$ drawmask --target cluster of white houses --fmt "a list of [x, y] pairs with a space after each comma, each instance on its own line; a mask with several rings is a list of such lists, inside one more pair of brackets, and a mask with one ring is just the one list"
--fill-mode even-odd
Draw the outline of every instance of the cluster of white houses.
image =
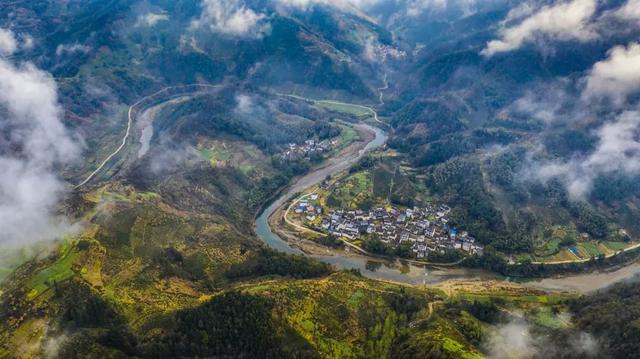
[[319, 153], [321, 154], [329, 151], [336, 145], [337, 141], [335, 139], [330, 141], [326, 140], [322, 141], [317, 141], [312, 139], [308, 140], [301, 144], [290, 143], [287, 147], [281, 154], [282, 157], [286, 159], [292, 159], [308, 157], [315, 153]]
[[330, 234], [352, 240], [363, 238], [378, 238], [383, 242], [394, 247], [406, 242], [410, 243], [415, 257], [419, 259], [424, 258], [431, 252], [443, 254], [450, 250], [460, 250], [470, 254], [483, 255], [483, 246], [477, 243], [475, 239], [465, 231], [461, 231], [449, 225], [449, 214], [451, 210], [448, 206], [444, 205], [437, 207], [431, 206], [402, 209], [392, 208], [388, 209], [378, 208], [367, 211], [338, 209], [324, 215], [323, 209], [317, 202], [318, 196], [312, 193], [308, 198], [298, 202], [295, 212], [301, 216], [306, 225]]

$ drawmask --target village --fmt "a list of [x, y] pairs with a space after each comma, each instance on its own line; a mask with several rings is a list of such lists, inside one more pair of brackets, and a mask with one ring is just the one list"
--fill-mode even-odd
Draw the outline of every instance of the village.
[[337, 144], [337, 140], [331, 140], [317, 141], [312, 139], [308, 140], [301, 144], [290, 143], [285, 150], [281, 153], [281, 157], [285, 159], [295, 159], [309, 157], [315, 154], [322, 154], [328, 152]]
[[376, 208], [368, 211], [348, 209], [338, 209], [326, 212], [318, 200], [318, 194], [312, 193], [297, 202], [294, 212], [298, 215], [305, 226], [352, 242], [372, 238], [376, 238], [394, 248], [404, 243], [410, 243], [415, 258], [424, 259], [431, 253], [443, 254], [449, 251], [458, 250], [470, 255], [482, 255], [484, 247], [465, 231], [461, 231], [449, 225], [449, 215], [451, 208], [445, 205], [436, 207], [431, 205], [402, 209], [393, 207], [383, 208]]

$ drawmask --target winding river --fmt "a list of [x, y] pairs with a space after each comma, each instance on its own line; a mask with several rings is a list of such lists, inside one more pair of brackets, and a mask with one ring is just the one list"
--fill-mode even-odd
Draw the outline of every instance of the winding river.
[[[465, 280], [510, 280], [489, 272], [459, 267], [417, 266], [396, 261], [391, 263], [353, 253], [328, 256], [311, 255], [313, 257], [342, 269], [358, 269], [364, 276], [375, 279], [417, 285], [435, 284], [454, 279]], [[334, 175], [351, 167], [367, 152], [380, 147], [386, 143], [387, 135], [382, 129], [361, 123], [353, 126], [359, 129], [373, 133], [375, 137], [358, 151], [346, 152], [336, 157], [329, 159], [325, 165], [298, 179], [269, 206], [261, 214], [256, 220], [256, 232], [259, 238], [273, 249], [292, 254], [306, 254], [272, 232], [268, 222], [270, 216], [288, 200], [296, 194], [322, 181], [329, 175]], [[640, 281], [640, 262], [635, 262], [623, 267], [605, 271], [529, 281], [524, 284], [531, 287], [546, 290], [572, 291], [585, 293], [603, 289], [617, 282], [630, 281]], [[151, 107], [171, 103], [181, 96], [219, 89], [219, 85], [209, 85], [196, 84], [165, 88], [140, 100], [129, 108], [127, 129], [122, 140], [122, 145], [102, 162], [98, 168], [75, 188], [81, 187], [86, 184], [114, 157], [123, 149], [127, 142], [134, 117], [139, 110], [143, 112]], [[143, 155], [148, 149], [148, 143], [153, 132], [153, 128], [141, 122], [141, 147], [137, 155]], [[378, 122], [377, 112], [371, 108], [359, 105], [357, 106], [371, 111]], [[157, 101], [156, 97], [164, 97], [163, 101]]]
[[[509, 281], [511, 280], [490, 272], [460, 267], [417, 266], [400, 262], [387, 262], [356, 254], [349, 253], [344, 255], [338, 254], [329, 256], [309, 255], [310, 256], [341, 269], [358, 269], [365, 276], [369, 278], [413, 285], [426, 285], [442, 283], [448, 280], [495, 280]], [[270, 247], [286, 253], [308, 255], [301, 250], [292, 246], [272, 231], [269, 225], [269, 219], [282, 205], [299, 192], [319, 183], [329, 175], [334, 175], [347, 169], [357, 162], [367, 152], [386, 144], [387, 135], [383, 130], [364, 124], [355, 125], [361, 129], [375, 133], [375, 138], [368, 143], [357, 153], [346, 154], [330, 159], [326, 165], [298, 179], [286, 190], [268, 207], [263, 211], [256, 221], [256, 232], [259, 238]], [[635, 262], [629, 265], [612, 270], [527, 281], [522, 284], [533, 288], [552, 291], [565, 291], [587, 293], [606, 288], [618, 282], [629, 281], [640, 281], [640, 263]]]
[[[341, 269], [358, 269], [364, 275], [370, 278], [416, 285], [439, 283], [451, 279], [497, 279], [497, 276], [485, 271], [456, 267], [451, 268], [423, 267], [404, 263], [400, 261], [392, 262], [376, 259], [353, 253], [343, 255], [333, 255], [329, 256], [309, 255], [310, 256]], [[382, 129], [365, 124], [357, 124], [356, 128], [375, 133], [375, 137], [356, 153], [349, 153], [330, 159], [326, 165], [304, 176], [299, 178], [268, 207], [263, 211], [256, 221], [256, 232], [259, 238], [270, 247], [285, 253], [308, 255], [297, 247], [292, 246], [272, 231], [269, 224], [269, 218], [292, 197], [308, 188], [321, 182], [329, 175], [334, 175], [351, 167], [369, 151], [380, 147], [385, 144], [388, 136]]]

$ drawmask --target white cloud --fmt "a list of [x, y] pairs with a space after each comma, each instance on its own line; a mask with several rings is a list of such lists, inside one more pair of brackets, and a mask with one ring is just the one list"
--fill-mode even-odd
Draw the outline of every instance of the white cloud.
[[29, 50], [33, 48], [34, 46], [34, 39], [31, 35], [25, 34], [23, 34], [22, 39], [22, 44], [21, 46], [23, 50]]
[[406, 53], [391, 46], [379, 43], [376, 39], [372, 37], [368, 37], [365, 41], [363, 52], [363, 57], [368, 61], [372, 63], [383, 63], [389, 59], [394, 60], [403, 59], [406, 55]]
[[377, 4], [382, 0], [274, 0], [275, 3], [284, 6], [289, 7], [293, 7], [305, 10], [313, 6], [318, 5], [332, 6], [337, 8], [344, 9], [356, 9], [360, 10], [365, 8]]
[[566, 123], [574, 121], [578, 118], [585, 118], [587, 114], [581, 113], [575, 113], [575, 107], [583, 108], [582, 104], [576, 107], [576, 100], [575, 95], [571, 95], [568, 91], [574, 83], [566, 79], [562, 79], [557, 81], [543, 84], [535, 87], [527, 91], [524, 96], [513, 103], [508, 109], [512, 114], [519, 115], [523, 115], [543, 122], [548, 125], [560, 122]]
[[135, 27], [153, 27], [162, 21], [168, 21], [170, 17], [166, 14], [162, 13], [156, 13], [151, 12], [139, 15], [136, 22]]
[[32, 49], [35, 41], [31, 35], [23, 33], [16, 34], [12, 30], [0, 28], [0, 56], [9, 56], [20, 50], [24, 51]]
[[503, 22], [503, 24], [530, 16], [538, 10], [532, 2], [525, 1], [516, 7], [511, 9], [507, 15], [506, 19]]
[[91, 49], [90, 47], [78, 43], [74, 43], [72, 44], [61, 44], [57, 46], [56, 51], [56, 56], [71, 55], [78, 53], [88, 53]]
[[15, 34], [10, 30], [0, 28], [0, 56], [5, 56], [12, 55], [18, 48], [18, 43], [16, 39]]
[[476, 6], [478, 2], [477, 0], [410, 0], [406, 6], [406, 13], [410, 16], [418, 16], [428, 10], [441, 10], [445, 9], [449, 6], [454, 5], [458, 7], [462, 12], [464, 16], [468, 16], [476, 12]]
[[552, 179], [559, 179], [565, 184], [572, 199], [581, 200], [585, 198], [591, 190], [594, 182], [601, 175], [616, 173], [621, 173], [627, 175], [640, 175], [640, 111], [626, 111], [617, 117], [615, 121], [603, 125], [596, 132], [599, 140], [596, 149], [588, 155], [565, 162], [556, 162], [544, 164], [533, 170], [537, 176], [544, 181]]
[[0, 58], [0, 142], [0, 221], [0, 246], [26, 245], [45, 240], [49, 240], [66, 233], [70, 228], [64, 220], [55, 214], [60, 200], [65, 190], [65, 185], [55, 173], [55, 169], [68, 164], [77, 157], [77, 147], [70, 137], [60, 119], [62, 111], [58, 104], [56, 84], [52, 76], [29, 63], [18, 66]]
[[[571, 198], [575, 200], [584, 200], [592, 190], [594, 182], [603, 175], [618, 174], [633, 176], [640, 174], [640, 111], [630, 95], [640, 93], [640, 43], [633, 43], [626, 47], [618, 46], [611, 49], [606, 59], [596, 63], [578, 85], [582, 83], [584, 87], [580, 97], [575, 96], [570, 80], [565, 80], [554, 85], [548, 85], [535, 92], [531, 92], [513, 104], [512, 110], [543, 121], [548, 125], [573, 122], [594, 123], [602, 118], [602, 113], [613, 113], [614, 117], [602, 125], [594, 132], [597, 142], [594, 150], [590, 153], [576, 155], [572, 159], [541, 162], [534, 162], [525, 175], [545, 182], [554, 179], [560, 180], [566, 187]], [[624, 109], [628, 110], [620, 113]]]
[[626, 4], [619, 9], [614, 12], [614, 16], [624, 20], [635, 21], [640, 21], [640, 0], [628, 0]]
[[625, 102], [628, 95], [640, 90], [640, 43], [633, 43], [626, 47], [622, 46], [616, 46], [609, 51], [608, 58], [599, 62], [594, 65], [586, 79], [587, 83], [586, 87], [583, 93], [583, 98], [590, 100], [605, 97], [620, 105]]
[[537, 350], [534, 346], [535, 342], [529, 330], [528, 325], [522, 321], [514, 321], [497, 328], [490, 334], [485, 345], [488, 351], [488, 357], [494, 359], [504, 359], [517, 357], [524, 358], [530, 358], [537, 354]]
[[595, 338], [591, 335], [584, 332], [580, 332], [575, 334], [569, 338], [569, 343], [574, 353], [580, 354], [591, 358], [597, 358], [600, 353], [601, 343]]
[[161, 139], [162, 144], [159, 149], [151, 153], [149, 167], [151, 174], [156, 175], [165, 174], [180, 168], [190, 162], [200, 160], [195, 149], [186, 145], [180, 145], [170, 146], [166, 145], [169, 140], [167, 139]]
[[52, 336], [46, 338], [44, 342], [43, 349], [44, 358], [50, 359], [51, 358], [59, 358], [59, 352], [62, 346], [66, 344], [66, 342], [70, 339], [69, 335], [65, 334], [60, 335]]
[[246, 114], [253, 112], [254, 108], [254, 101], [252, 97], [248, 95], [244, 94], [240, 94], [236, 96], [236, 106], [235, 110], [237, 113]]
[[251, 37], [260, 37], [269, 30], [269, 24], [265, 21], [266, 15], [256, 12], [248, 7], [240, 0], [203, 0], [202, 5], [202, 12], [199, 19], [193, 21], [191, 27], [194, 29], [207, 28], [213, 32], [232, 36]]
[[373, 63], [380, 62], [382, 60], [378, 52], [379, 44], [375, 39], [371, 38], [367, 38], [364, 48], [363, 53], [364, 58], [368, 61]]
[[[404, 6], [403, 14], [410, 16], [418, 16], [427, 10], [442, 10], [453, 4], [459, 7], [465, 16], [474, 13], [476, 4], [478, 4], [478, 0], [394, 0]], [[356, 10], [360, 11], [381, 3], [385, 1], [395, 1], [393, 0], [273, 0], [276, 4], [288, 7], [292, 7], [305, 10], [313, 6], [318, 5], [330, 6], [344, 10]]]
[[[532, 358], [537, 357], [546, 358], [565, 357], [568, 352], [578, 357], [591, 358], [597, 358], [600, 351], [600, 343], [590, 334], [583, 332], [577, 332], [572, 334], [566, 338], [567, 343], [562, 346], [559, 346], [547, 337], [539, 334], [531, 330], [531, 325], [522, 319], [514, 319], [507, 323], [499, 325], [491, 330], [484, 343], [483, 346], [487, 353], [487, 357], [493, 359], [526, 358]], [[571, 320], [566, 314], [559, 314], [558, 317], [564, 320]]]
[[556, 40], [570, 40], [587, 41], [597, 37], [591, 20], [596, 10], [596, 0], [574, 0], [567, 2], [563, 1], [551, 6], [544, 6], [521, 21], [516, 25], [503, 27], [500, 31], [500, 39], [490, 41], [482, 52], [484, 56], [490, 57], [498, 53], [512, 51], [519, 48], [526, 43], [542, 38], [550, 38]]
[[407, 3], [406, 13], [410, 16], [418, 16], [422, 14], [426, 9], [434, 8], [441, 9], [445, 8], [447, 4], [447, 0], [414, 0]]

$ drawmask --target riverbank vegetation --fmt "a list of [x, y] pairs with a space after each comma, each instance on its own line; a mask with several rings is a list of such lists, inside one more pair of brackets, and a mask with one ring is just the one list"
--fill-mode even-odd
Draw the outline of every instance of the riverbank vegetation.
[[481, 268], [499, 273], [505, 276], [527, 278], [541, 278], [562, 275], [590, 272], [601, 270], [613, 270], [619, 267], [635, 262], [640, 254], [640, 248], [635, 248], [625, 251], [621, 251], [610, 257], [595, 257], [585, 261], [571, 261], [563, 263], [552, 263], [554, 264], [525, 262], [519, 263], [510, 263], [504, 258], [503, 254], [490, 247], [485, 248], [484, 256], [470, 258], [461, 263], [464, 266], [476, 268]]
[[[79, 222], [79, 232], [62, 243], [59, 249], [46, 256], [15, 264], [18, 269], [7, 275], [3, 284], [0, 335], [0, 356], [5, 357], [11, 347], [21, 347], [20, 356], [44, 355], [48, 339], [63, 341], [58, 355], [66, 357], [93, 354], [97, 356], [126, 355], [153, 357], [155, 353], [190, 355], [234, 355], [227, 347], [243, 342], [242, 337], [217, 335], [219, 331], [246, 329], [258, 336], [276, 329], [283, 332], [240, 350], [260, 351], [278, 340], [296, 338], [291, 330], [271, 321], [272, 304], [269, 299], [234, 295], [234, 286], [244, 282], [327, 277], [333, 270], [330, 266], [304, 257], [288, 256], [263, 247], [255, 238], [252, 228], [255, 213], [295, 175], [305, 173], [311, 165], [300, 162], [278, 160], [278, 147], [300, 138], [331, 135], [333, 128], [348, 128], [344, 123], [337, 126], [325, 122], [325, 113], [277, 97], [272, 108], [260, 118], [239, 114], [237, 94], [228, 92], [223, 95], [206, 94], [168, 106], [156, 115], [150, 149], [141, 157], [120, 162], [119, 176], [101, 185], [80, 190], [65, 204]], [[232, 302], [255, 305], [255, 311], [244, 317], [247, 321], [220, 323], [202, 330], [215, 332], [210, 341], [186, 329], [194, 317], [211, 315], [214, 320], [229, 302], [223, 297], [208, 306], [200, 307], [221, 291], [228, 292]], [[277, 129], [282, 135], [267, 143], [254, 134], [264, 130], [261, 126]], [[357, 136], [349, 135], [340, 141], [345, 147], [358, 140]], [[167, 320], [188, 324], [175, 328], [164, 326]], [[250, 328], [250, 317], [267, 316]], [[214, 119], [204, 119], [207, 111], [220, 114]], [[156, 339], [155, 331], [171, 333]], [[203, 122], [216, 125], [205, 130]], [[192, 341], [194, 346], [185, 347], [184, 343]], [[260, 113], [260, 105], [254, 105], [254, 110]]]
[[[0, 1], [1, 56], [0, 109], [8, 113], [0, 131], [0, 159], [19, 170], [0, 187], [0, 209], [19, 218], [13, 226], [38, 225], [21, 211], [42, 212], [39, 235], [47, 237], [50, 222], [66, 216], [71, 231], [60, 240], [9, 253], [0, 242], [0, 358], [60, 357], [131, 358], [194, 357], [344, 358], [631, 357], [638, 355], [638, 285], [629, 284], [589, 296], [544, 292], [505, 282], [444, 283], [435, 287], [409, 287], [363, 278], [358, 271], [341, 271], [307, 256], [292, 256], [267, 249], [254, 234], [255, 215], [296, 178], [323, 164], [330, 156], [368, 138], [353, 125], [363, 122], [389, 131], [388, 148], [365, 157], [353, 168], [313, 189], [324, 207], [366, 211], [379, 206], [400, 218], [407, 209], [433, 202], [444, 215], [443, 232], [473, 254], [464, 263], [515, 277], [545, 276], [615, 266], [636, 258], [640, 233], [640, 183], [637, 179], [637, 85], [616, 75], [606, 79], [610, 86], [592, 86], [600, 71], [636, 53], [639, 31], [627, 10], [638, 1], [546, 1], [519, 8], [517, 1], [422, 1], [349, 1], [350, 7], [335, 1], [108, 0], [62, 1]], [[323, 245], [404, 257], [413, 255], [405, 245], [391, 248], [377, 238], [344, 242], [315, 234], [303, 235]], [[194, 84], [212, 90], [188, 92], [139, 123], [137, 102], [160, 90]], [[533, 20], [560, 9], [584, 27], [554, 29]], [[292, 144], [332, 142], [330, 151], [286, 158], [282, 153]], [[69, 154], [50, 150], [67, 138], [78, 146], [77, 163], [56, 160]], [[438, 262], [459, 260], [460, 251], [442, 251], [423, 259]], [[54, 140], [30, 137], [30, 121]], [[25, 174], [44, 173], [48, 189]], [[43, 188], [59, 198], [39, 203]], [[510, 31], [528, 30], [512, 45]], [[570, 14], [573, 2], [581, 4], [582, 16]], [[97, 168], [103, 169], [85, 185], [82, 181]], [[629, 60], [629, 74], [638, 68]], [[603, 92], [591, 99], [594, 87]], [[12, 245], [24, 239], [7, 238]]]
[[[193, 356], [221, 355], [240, 356], [264, 353], [285, 357], [302, 353], [310, 357], [349, 357], [358, 356], [411, 357], [422, 355], [434, 357], [482, 357], [483, 344], [491, 334], [491, 328], [509, 320], [505, 311], [526, 308], [530, 311], [559, 303], [529, 291], [483, 294], [471, 292], [447, 296], [436, 290], [417, 289], [369, 280], [349, 272], [338, 272], [315, 279], [286, 279], [282, 277], [255, 278], [247, 282], [237, 282], [217, 293], [208, 291], [199, 298], [174, 302], [177, 308], [148, 315], [122, 310], [131, 304], [91, 286], [79, 276], [55, 286], [46, 301], [30, 302], [19, 296], [5, 298], [1, 313], [5, 329], [13, 328], [12, 332], [3, 332], [3, 342], [19, 346], [24, 354], [35, 354], [44, 349], [45, 342], [33, 341], [34, 347], [21, 346], [34, 338], [26, 333], [36, 331], [46, 321], [49, 326], [47, 337], [59, 340], [58, 354], [67, 357], [77, 355], [126, 355], [138, 357]], [[175, 284], [160, 289], [159, 293], [176, 291], [179, 287]], [[28, 316], [21, 321], [15, 316], [19, 313]], [[37, 304], [39, 310], [29, 310]]]
[[[573, 222], [548, 226], [531, 242], [513, 253], [508, 248], [524, 237], [517, 237], [501, 222], [499, 213], [477, 201], [478, 197], [473, 194], [461, 199], [459, 196], [474, 187], [472, 176], [466, 177], [460, 173], [471, 173], [473, 168], [480, 169], [469, 163], [459, 162], [460, 168], [450, 173], [441, 168], [439, 172], [429, 172], [425, 175], [406, 161], [406, 156], [390, 150], [375, 152], [365, 157], [346, 172], [325, 180], [321, 185], [308, 189], [307, 194], [314, 194], [318, 198], [311, 203], [321, 208], [324, 214], [338, 210], [369, 211], [374, 208], [409, 207], [420, 206], [441, 198], [455, 198], [451, 204], [450, 227], [470, 225], [462, 228], [478, 239], [482, 243], [488, 243], [491, 253], [498, 256], [494, 264], [483, 266], [502, 273], [522, 276], [531, 275], [540, 276], [603, 266], [608, 263], [619, 263], [625, 261], [637, 244], [625, 231], [611, 224], [606, 237], [598, 238], [580, 230], [592, 226], [591, 232], [598, 231], [598, 226], [602, 226], [601, 219], [585, 205], [575, 205], [574, 210], [580, 213], [580, 226]], [[401, 246], [396, 248], [374, 238], [351, 240], [354, 244], [373, 254], [413, 258], [411, 251]], [[310, 218], [306, 212], [296, 213], [293, 208], [288, 212], [289, 220], [317, 231], [321, 228], [322, 215], [315, 215]], [[443, 254], [435, 252], [428, 261], [434, 262], [454, 262], [463, 258], [453, 250]], [[438, 187], [438, 181], [448, 182], [448, 176], [454, 177], [460, 183], [450, 189], [451, 196], [442, 196], [448, 191]], [[493, 237], [495, 231], [503, 232], [503, 236]], [[473, 260], [468, 264], [476, 266], [479, 261]], [[617, 260], [605, 260], [619, 255]], [[485, 193], [487, 201], [491, 196]], [[492, 258], [483, 262], [492, 262]]]

